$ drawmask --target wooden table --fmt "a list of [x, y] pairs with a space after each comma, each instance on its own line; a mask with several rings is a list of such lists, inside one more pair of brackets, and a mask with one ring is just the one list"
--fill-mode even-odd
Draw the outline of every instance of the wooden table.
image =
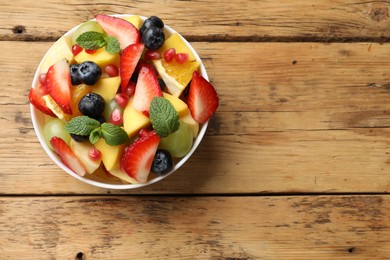
[[[385, 1], [341, 0], [304, 0], [162, 1], [158, 4], [147, 1], [118, 0], [114, 1], [72, 0], [33, 1], [27, 0], [9, 1], [1, 0], [0, 21], [1, 78], [0, 156], [0, 259], [390, 259], [390, 113], [390, 3]], [[66, 31], [99, 13], [133, 13], [148, 16], [157, 15], [188, 39], [199, 53], [220, 96], [220, 105], [198, 150], [180, 170], [159, 183], [142, 189], [123, 191], [100, 189], [81, 183], [58, 168], [41, 148], [32, 126], [27, 96], [36, 67], [49, 47]]]

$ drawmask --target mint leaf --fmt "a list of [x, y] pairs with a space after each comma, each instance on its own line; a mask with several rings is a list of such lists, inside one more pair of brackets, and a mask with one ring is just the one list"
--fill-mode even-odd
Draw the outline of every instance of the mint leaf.
[[70, 134], [83, 135], [85, 136], [90, 135], [91, 132], [100, 126], [100, 122], [87, 116], [77, 116], [79, 117], [75, 117], [68, 122], [65, 126], [65, 130], [69, 132]]
[[90, 133], [89, 137], [89, 141], [93, 144], [97, 143], [100, 138], [101, 138], [102, 134], [101, 128], [99, 127], [100, 128], [96, 128]]
[[76, 40], [76, 43], [80, 46], [85, 49], [91, 50], [95, 50], [104, 47], [107, 43], [103, 33], [101, 33], [93, 31], [83, 32]]
[[119, 52], [120, 52], [120, 44], [117, 38], [113, 36], [108, 36], [108, 41], [105, 49], [106, 49], [107, 52], [111, 54], [115, 54]]
[[118, 126], [116, 126], [110, 123], [103, 123], [101, 126], [102, 137], [105, 139], [106, 143], [112, 146], [120, 145], [124, 143], [128, 140], [128, 136], [125, 130]]
[[155, 131], [159, 137], [163, 138], [174, 132], [178, 129], [180, 125], [178, 113], [170, 102], [166, 99], [162, 97], [154, 97], [151, 103], [149, 112], [152, 125]]

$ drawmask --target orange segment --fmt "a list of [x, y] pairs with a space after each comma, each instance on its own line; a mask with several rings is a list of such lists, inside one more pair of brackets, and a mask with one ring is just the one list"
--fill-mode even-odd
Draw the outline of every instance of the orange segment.
[[163, 59], [158, 60], [153, 60], [154, 65], [161, 77], [164, 81], [167, 87], [168, 92], [174, 96], [179, 97], [188, 84], [191, 80], [194, 71], [198, 70], [200, 63], [195, 61], [188, 61], [182, 64], [177, 63], [174, 59], [172, 62], [168, 63]]
[[72, 99], [71, 104], [73, 114], [72, 117], [80, 116], [82, 115], [78, 108], [78, 104], [82, 97], [92, 91], [92, 88], [86, 85], [83, 84], [78, 86], [73, 86], [71, 90]]

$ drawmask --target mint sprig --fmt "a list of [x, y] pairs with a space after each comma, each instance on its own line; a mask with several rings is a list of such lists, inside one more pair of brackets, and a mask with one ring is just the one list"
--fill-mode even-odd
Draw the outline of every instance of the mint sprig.
[[85, 49], [92, 50], [96, 50], [105, 46], [107, 47], [105, 48], [108, 53], [113, 54], [120, 52], [120, 44], [117, 38], [113, 36], [108, 36], [103, 33], [92, 31], [87, 31], [78, 36], [76, 40], [76, 43], [80, 46]]
[[119, 145], [126, 142], [128, 138], [127, 132], [122, 129], [122, 128], [109, 123], [103, 123], [101, 126], [101, 133], [107, 144], [114, 146]]
[[165, 137], [174, 132], [178, 129], [180, 125], [178, 113], [170, 102], [166, 99], [162, 97], [154, 97], [151, 102], [149, 114], [150, 114], [150, 119], [153, 127], [158, 136], [162, 138]]
[[118, 53], [120, 50], [120, 44], [118, 40], [118, 39], [113, 36], [108, 36], [108, 40], [107, 43], [106, 48], [105, 48], [108, 53], [113, 54]]
[[92, 50], [96, 50], [105, 46], [107, 43], [103, 33], [101, 33], [93, 31], [83, 32], [76, 40], [76, 43], [80, 46], [85, 49]]
[[77, 116], [79, 117], [75, 117], [68, 122], [65, 127], [65, 130], [69, 132], [70, 134], [83, 135], [85, 136], [90, 135], [92, 131], [96, 128], [100, 126], [100, 122], [87, 116]]
[[110, 123], [104, 123], [100, 125], [100, 122], [87, 116], [80, 116], [72, 118], [66, 125], [65, 130], [72, 134], [81, 135], [85, 136], [89, 136], [89, 141], [94, 145], [101, 137], [105, 139], [106, 143], [112, 146], [115, 146], [123, 144], [127, 142], [128, 138], [126, 131], [121, 128]]

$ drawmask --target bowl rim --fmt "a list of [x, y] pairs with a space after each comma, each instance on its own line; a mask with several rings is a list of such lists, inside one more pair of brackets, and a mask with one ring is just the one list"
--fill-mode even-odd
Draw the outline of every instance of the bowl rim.
[[[204, 136], [208, 126], [209, 121], [208, 121], [201, 125], [197, 136], [194, 140], [193, 144], [189, 152], [176, 163], [171, 171], [164, 175], [156, 177], [145, 183], [130, 184], [132, 183], [114, 184], [106, 183], [86, 178], [88, 174], [81, 176], [75, 173], [64, 164], [56, 153], [50, 148], [49, 148], [44, 139], [43, 132], [43, 125], [40, 131], [40, 124], [38, 121], [39, 113], [43, 114], [30, 103], [30, 110], [33, 127], [39, 141], [41, 145], [49, 157], [64, 171], [73, 177], [83, 182], [93, 186], [107, 189], [124, 190], [134, 189], [148, 186], [158, 182], [168, 177], [180, 168], [192, 155], [198, 147]], [[200, 62], [200, 74], [207, 80], [209, 80], [205, 67], [197, 52], [187, 40], [183, 36], [168, 25], [164, 25], [164, 29], [168, 31], [171, 34], [178, 33], [178, 34], [193, 53], [197, 61]], [[38, 85], [40, 70], [43, 62], [46, 58], [55, 44], [64, 36], [68, 36], [74, 32], [82, 23], [81, 23], [68, 31], [59, 38], [47, 51], [41, 60], [34, 75], [32, 86], [34, 88]], [[111, 16], [122, 18], [133, 16], [135, 14], [111, 14]], [[143, 21], [148, 18], [140, 15], [140, 17]], [[87, 21], [96, 21], [96, 19], [94, 18]]]

